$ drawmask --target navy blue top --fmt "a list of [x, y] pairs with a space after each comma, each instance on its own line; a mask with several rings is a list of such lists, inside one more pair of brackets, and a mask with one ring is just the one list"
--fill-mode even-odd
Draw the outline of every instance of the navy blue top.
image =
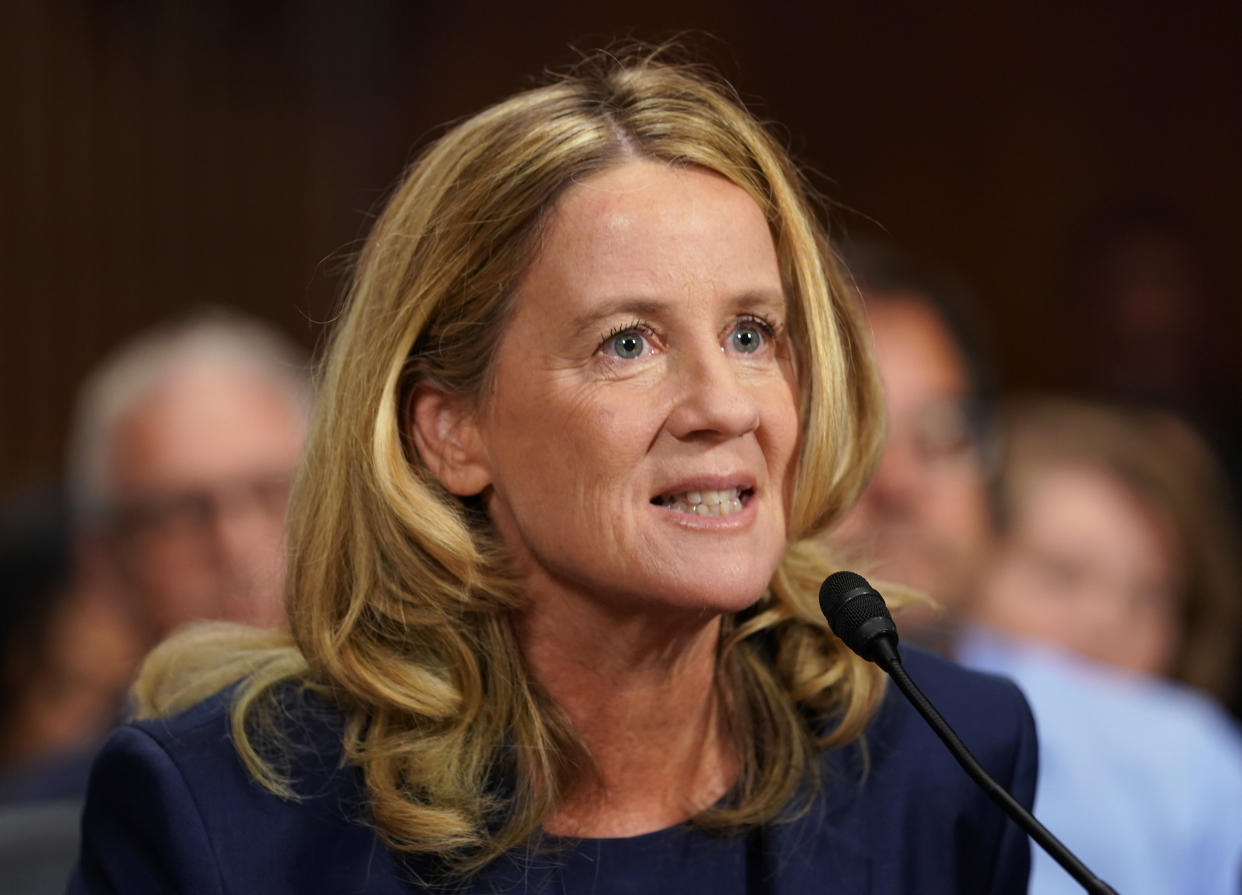
[[[864, 775], [858, 745], [823, 753], [823, 782], [809, 811], [798, 818], [734, 837], [718, 837], [682, 826], [626, 839], [585, 840], [564, 851], [506, 855], [457, 892], [604, 895], [641, 892], [715, 895], [828, 892], [1010, 895], [1025, 892], [1031, 854], [1024, 835], [968, 778], [896, 689], [891, 687], [866, 735], [870, 764]], [[252, 782], [228, 741], [228, 695], [219, 695], [175, 717], [128, 725], [114, 734], [96, 761], [84, 814], [82, 855], [70, 885], [70, 893], [365, 893], [369, 895], [426, 892], [427, 865], [390, 853], [367, 824], [365, 796], [357, 769], [339, 766], [339, 728], [332, 718], [309, 712], [296, 722], [305, 747], [290, 758], [302, 802], [285, 802]], [[1029, 808], [1036, 779], [1036, 732], [1029, 709], [1014, 684], [907, 649], [905, 666], [992, 775]]]
[[582, 840], [567, 850], [508, 858], [485, 870], [469, 887], [469, 893], [506, 892], [557, 895], [572, 893], [607, 893], [611, 895], [643, 895], [654, 892], [707, 893], [714, 895], [748, 895], [769, 892], [764, 877], [764, 862], [758, 850], [763, 842], [758, 835], [726, 837], [715, 836], [682, 825], [630, 838]]

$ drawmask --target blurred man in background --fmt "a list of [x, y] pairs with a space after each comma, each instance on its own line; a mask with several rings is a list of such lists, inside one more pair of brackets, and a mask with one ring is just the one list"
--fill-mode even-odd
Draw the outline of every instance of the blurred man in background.
[[283, 558], [282, 527], [287, 493], [305, 438], [310, 399], [306, 357], [292, 343], [260, 323], [216, 312], [154, 330], [125, 345], [86, 379], [77, 402], [70, 448], [70, 484], [75, 515], [97, 559], [115, 575], [129, 595], [132, 618], [149, 647], [180, 625], [199, 619], [229, 619], [264, 626], [278, 625], [282, 619]]
[[94, 749], [121, 715], [124, 692], [143, 654], [174, 629], [200, 619], [223, 619], [270, 627], [283, 624], [283, 520], [287, 494], [305, 439], [311, 395], [306, 354], [268, 326], [232, 313], [213, 311], [148, 331], [123, 345], [88, 376], [79, 391], [72, 425], [68, 477], [68, 507], [53, 493], [15, 507], [15, 523], [3, 525], [5, 591], [0, 668], [0, 875], [8, 892], [62, 891], [77, 850], [78, 816]]
[[990, 369], [964, 298], [956, 288], [884, 246], [857, 247], [848, 262], [855, 278], [863, 286], [878, 365], [884, 382], [888, 413], [887, 446], [871, 483], [832, 537], [848, 562], [868, 568], [877, 578], [908, 585], [936, 600], [938, 609], [915, 603], [902, 610], [902, 636], [945, 654], [950, 654], [991, 542], [991, 525], [987, 486], [990, 446], [988, 414], [993, 402]]
[[[890, 441], [872, 483], [832, 539], [850, 562], [860, 562], [892, 581], [922, 590], [941, 605], [939, 613], [901, 611], [897, 619], [903, 639], [920, 641], [977, 668], [1014, 677], [1029, 699], [1041, 736], [1041, 770], [1036, 797], [1037, 816], [1100, 877], [1127, 895], [1170, 892], [1237, 893], [1242, 871], [1242, 743], [1222, 711], [1197, 693], [1154, 678], [1119, 672], [1008, 631], [1004, 636], [980, 626], [981, 589], [999, 583], [989, 570], [999, 558], [997, 493], [990, 490], [998, 452], [989, 418], [993, 397], [980, 352], [956, 300], [908, 261], [884, 248], [857, 251], [852, 264], [867, 308], [890, 411]], [[1079, 892], [1078, 884], [1038, 848], [1033, 851], [1031, 895]]]
[[304, 354], [267, 326], [232, 314], [213, 312], [151, 330], [122, 346], [85, 379], [80, 391], [72, 427], [67, 500], [55, 489], [17, 499], [6, 509], [3, 542], [5, 593], [0, 613], [3, 642], [0, 675], [0, 802], [66, 797], [83, 793], [92, 747], [118, 719], [124, 692], [143, 654], [171, 630], [198, 619], [229, 619], [270, 627], [281, 623], [284, 570], [282, 531], [286, 495], [304, 440], [310, 396]]

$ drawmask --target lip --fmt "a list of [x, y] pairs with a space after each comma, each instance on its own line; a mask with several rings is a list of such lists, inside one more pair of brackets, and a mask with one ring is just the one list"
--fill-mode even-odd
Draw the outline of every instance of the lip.
[[651, 499], [668, 494], [675, 494], [691, 491], [738, 489], [756, 491], [755, 478], [748, 474], [738, 474], [719, 476], [700, 476], [677, 481], [651, 494]]

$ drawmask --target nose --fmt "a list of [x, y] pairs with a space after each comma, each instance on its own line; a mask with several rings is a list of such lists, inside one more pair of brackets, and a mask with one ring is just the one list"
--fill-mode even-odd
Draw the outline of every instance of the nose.
[[678, 389], [677, 401], [668, 419], [667, 428], [677, 438], [683, 440], [725, 440], [742, 436], [757, 429], [760, 421], [760, 406], [753, 391], [742, 378], [736, 364], [717, 343], [712, 342], [682, 355], [675, 369], [675, 379]]

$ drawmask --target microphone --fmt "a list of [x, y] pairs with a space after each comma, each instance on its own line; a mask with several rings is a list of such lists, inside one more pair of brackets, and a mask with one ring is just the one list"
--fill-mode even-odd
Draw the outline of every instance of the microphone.
[[1094, 895], [1118, 895], [1111, 887], [1096, 876], [1062, 843], [1004, 788], [991, 777], [905, 671], [899, 655], [897, 630], [883, 597], [861, 576], [851, 571], [838, 571], [824, 580], [819, 593], [820, 608], [835, 635], [859, 656], [880, 666], [937, 734], [972, 780], [1088, 892]]

